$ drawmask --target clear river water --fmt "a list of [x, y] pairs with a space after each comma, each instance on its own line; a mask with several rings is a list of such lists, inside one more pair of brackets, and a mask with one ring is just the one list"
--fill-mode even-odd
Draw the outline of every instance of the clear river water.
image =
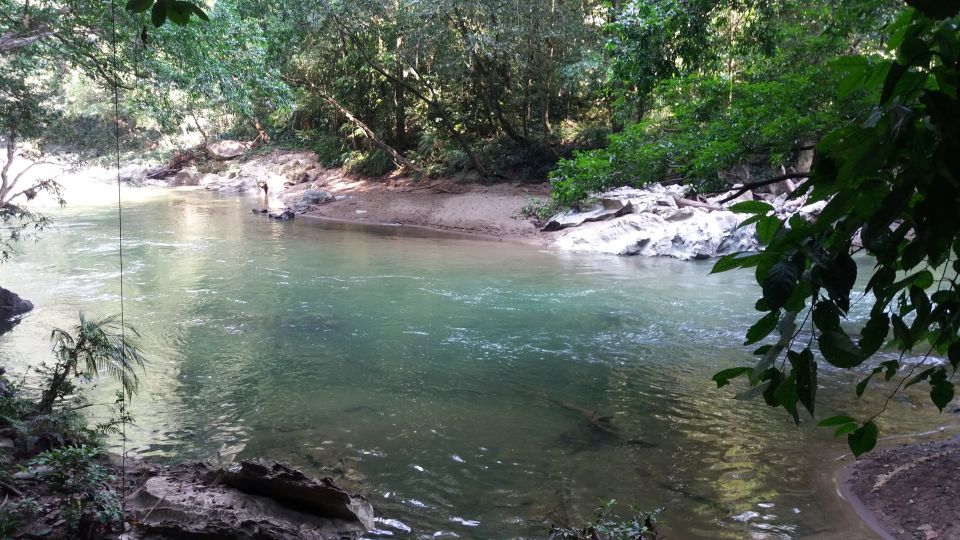
[[[288, 461], [315, 475], [332, 474], [367, 494], [381, 516], [380, 529], [399, 537], [544, 538], [551, 524], [588, 520], [602, 498], [650, 509], [664, 507], [662, 523], [669, 539], [778, 538], [875, 538], [836, 494], [832, 476], [844, 463], [845, 443], [806, 418], [797, 428], [784, 412], [755, 401], [733, 400], [734, 389], [717, 389], [709, 376], [719, 369], [751, 361], [750, 348], [740, 346], [758, 291], [750, 272], [708, 275], [712, 263], [566, 254], [524, 245], [436, 234], [399, 227], [365, 227], [306, 220], [276, 222], [249, 212], [254, 200], [187, 190], [140, 189], [127, 192], [123, 220], [125, 318], [140, 331], [150, 363], [132, 408], [138, 424], [128, 430], [130, 453], [156, 459], [205, 459], [224, 462], [261, 455]], [[52, 213], [57, 225], [0, 269], [0, 283], [34, 302], [38, 307], [0, 340], [0, 363], [16, 375], [50, 355], [49, 328], [73, 325], [78, 311], [105, 315], [119, 312], [120, 277], [116, 209], [108, 206], [72, 207]], [[893, 402], [881, 422], [885, 435], [957, 428], [955, 413], [938, 414], [921, 390]], [[857, 401], [851, 386], [863, 373], [843, 373], [821, 367], [818, 417], [843, 412], [864, 416], [880, 408], [881, 391], [873, 389]], [[618, 436], [593, 427], [577, 409], [610, 415]], [[110, 402], [114, 386], [106, 379], [93, 391], [93, 402]], [[106, 415], [106, 407], [91, 407], [92, 416]]]

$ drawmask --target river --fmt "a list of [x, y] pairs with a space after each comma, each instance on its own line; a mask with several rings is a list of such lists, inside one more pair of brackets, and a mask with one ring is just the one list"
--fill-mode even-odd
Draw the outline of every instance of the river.
[[[289, 461], [312, 474], [346, 473], [365, 490], [380, 514], [413, 529], [412, 537], [455, 534], [462, 538], [545, 537], [551, 523], [589, 519], [601, 499], [664, 510], [662, 522], [669, 538], [874, 538], [836, 494], [831, 482], [846, 444], [806, 419], [797, 428], [783, 411], [733, 399], [731, 388], [716, 389], [709, 376], [718, 369], [752, 361], [747, 348], [740, 346], [758, 292], [750, 272], [708, 275], [711, 263], [564, 254], [523, 245], [434, 234], [397, 227], [363, 227], [306, 220], [280, 223], [251, 213], [252, 200], [188, 190], [141, 189], [127, 192], [123, 217], [123, 289], [126, 320], [140, 330], [150, 363], [131, 409], [138, 424], [128, 430], [130, 453], [159, 460], [195, 458], [225, 461], [260, 455]], [[120, 283], [116, 209], [108, 206], [72, 207], [52, 213], [57, 225], [0, 269], [0, 283], [34, 302], [38, 308], [0, 339], [0, 363], [16, 374], [49, 355], [49, 328], [72, 325], [78, 311], [105, 315], [119, 311]], [[885, 434], [956, 428], [955, 414], [938, 415], [920, 390], [892, 403], [881, 424]], [[821, 366], [818, 413], [865, 415], [880, 408], [879, 390], [857, 401], [850, 385], [863, 374], [841, 373]], [[573, 406], [610, 415], [620, 437], [594, 428]], [[106, 380], [92, 393], [94, 402], [109, 402], [114, 387]], [[384, 522], [381, 528], [405, 537], [402, 526]], [[93, 416], [106, 414], [104, 407], [92, 407]]]

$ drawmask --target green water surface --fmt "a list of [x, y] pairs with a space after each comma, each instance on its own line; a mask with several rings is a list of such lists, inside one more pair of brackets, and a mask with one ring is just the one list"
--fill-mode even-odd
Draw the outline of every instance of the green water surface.
[[[720, 368], [750, 362], [749, 348], [739, 346], [744, 330], [755, 318], [756, 285], [748, 272], [709, 276], [710, 263], [565, 254], [523, 245], [429, 234], [402, 228], [367, 228], [299, 220], [280, 223], [249, 213], [254, 200], [191, 191], [140, 190], [128, 192], [123, 219], [125, 319], [141, 331], [150, 364], [132, 408], [138, 426], [130, 428], [127, 449], [134, 455], [164, 459], [196, 458], [226, 461], [261, 455], [289, 461], [313, 474], [347, 475], [346, 481], [366, 493], [382, 517], [379, 528], [400, 537], [543, 538], [551, 524], [588, 520], [601, 497], [650, 509], [664, 506], [663, 522], [669, 538], [874, 538], [836, 495], [831, 482], [846, 444], [808, 421], [796, 428], [784, 412], [733, 399], [731, 388], [716, 389], [709, 376]], [[119, 311], [120, 278], [116, 209], [105, 207], [69, 208], [54, 214], [57, 226], [0, 269], [0, 283], [37, 303], [37, 308], [0, 340], [0, 364], [19, 374], [49, 354], [48, 329], [72, 324], [78, 311], [104, 315]], [[823, 417], [841, 411], [865, 416], [879, 407], [879, 390], [858, 402], [848, 385], [862, 374], [841, 374], [824, 367], [818, 396]], [[908, 433], [957, 424], [953, 414], [938, 415], [920, 393], [894, 402], [884, 418], [884, 433]], [[610, 434], [591, 425], [576, 408], [608, 414], [619, 434]], [[106, 380], [94, 392], [94, 402], [108, 402], [114, 387]]]

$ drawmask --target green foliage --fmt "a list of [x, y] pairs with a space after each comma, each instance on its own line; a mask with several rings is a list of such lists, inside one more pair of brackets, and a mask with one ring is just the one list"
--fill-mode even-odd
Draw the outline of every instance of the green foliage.
[[[916, 9], [907, 9], [888, 28], [893, 55], [889, 58], [847, 59], [837, 67], [876, 97], [878, 102], [859, 122], [840, 127], [825, 137], [817, 149], [822, 155], [811, 176], [792, 196], [808, 195], [808, 201], [828, 201], [822, 212], [813, 222], [796, 217], [772, 234], [763, 253], [753, 256], [732, 255], [719, 260], [715, 270], [753, 267], [763, 292], [761, 321], [774, 320], [781, 330], [777, 343], [758, 350], [759, 365], [745, 373], [753, 387], [765, 386], [774, 390], [770, 405], [785, 407], [797, 422], [796, 404], [799, 400], [812, 415], [816, 382], [814, 353], [810, 346], [795, 346], [794, 339], [803, 331], [817, 342], [821, 359], [838, 368], [855, 369], [870, 360], [885, 345], [899, 351], [899, 359], [881, 361], [855, 389], [858, 397], [865, 392], [873, 376], [882, 372], [888, 381], [905, 371], [886, 399], [911, 386], [927, 382], [931, 400], [941, 411], [953, 399], [955, 391], [951, 378], [960, 364], [960, 263], [960, 225], [955, 216], [960, 201], [960, 140], [955, 133], [960, 111], [957, 88], [960, 83], [960, 37], [955, 30], [960, 22], [955, 7], [949, 16], [937, 20]], [[856, 234], [876, 263], [866, 289], [874, 298], [867, 323], [856, 334], [840, 323], [849, 311], [858, 268], [850, 254]], [[846, 434], [851, 451], [857, 456], [874, 448], [880, 430], [874, 421], [883, 409], [863, 421], [845, 415], [821, 421], [820, 425], [834, 427], [838, 436]], [[919, 362], [905, 363], [904, 358], [915, 351], [923, 355]], [[790, 360], [790, 371], [775, 362], [782, 353]], [[731, 377], [729, 370], [716, 375], [718, 383]], [[740, 212], [763, 212], [767, 209], [739, 207]], [[930, 365], [933, 356], [944, 358], [947, 363]], [[803, 321], [798, 328], [795, 322], [804, 311]]]
[[75, 389], [73, 378], [89, 382], [97, 372], [105, 371], [119, 382], [128, 396], [132, 396], [138, 385], [136, 369], [144, 366], [144, 359], [134, 340], [140, 336], [133, 328], [121, 324], [117, 315], [90, 320], [81, 312], [72, 333], [58, 328], [50, 332], [56, 360], [52, 366], [45, 366], [39, 370], [48, 378], [37, 408], [42, 412], [49, 413], [56, 402], [73, 393]]
[[39, 516], [42, 510], [42, 506], [33, 497], [23, 497], [0, 506], [0, 538], [9, 538], [24, 524]]
[[80, 444], [76, 446], [66, 446], [45, 451], [29, 462], [34, 467], [48, 467], [50, 471], [48, 480], [58, 489], [73, 493], [87, 491], [95, 488], [111, 478], [108, 471], [96, 462], [101, 452], [96, 448]]
[[370, 177], [380, 177], [388, 173], [395, 167], [391, 157], [383, 149], [377, 148], [373, 150], [364, 152], [358, 151], [348, 152], [342, 156], [342, 160], [344, 169], [352, 173]]
[[[29, 485], [29, 494], [0, 503], [0, 535], [16, 537], [30, 531], [31, 524], [40, 519], [47, 521], [44, 527], [32, 531], [42, 533], [52, 522], [55, 533], [74, 538], [99, 537], [111, 531], [120, 530], [122, 515], [119, 497], [114, 487], [118, 480], [103, 459], [102, 436], [108, 433], [120, 434], [119, 425], [133, 421], [126, 407], [126, 394], [118, 391], [113, 418], [94, 426], [88, 426], [84, 417], [74, 408], [64, 408], [47, 412], [42, 402], [33, 402], [22, 394], [20, 386], [11, 384], [0, 368], [0, 428], [14, 440], [14, 451], [9, 455], [0, 452], [0, 481], [9, 483], [8, 471], [19, 469], [33, 474], [39, 482]], [[105, 366], [104, 351], [117, 348], [122, 341], [105, 330], [115, 324], [111, 317], [91, 322], [82, 317], [76, 335], [65, 337], [54, 331], [58, 364], [70, 363], [74, 376], [84, 377], [91, 363], [99, 367]], [[49, 379], [42, 384], [48, 389], [56, 387], [56, 383]], [[48, 376], [55, 377], [63, 371], [51, 370]], [[125, 354], [129, 360], [132, 356], [129, 343]], [[122, 354], [115, 350], [111, 354]]]
[[613, 508], [617, 500], [603, 501], [601, 507], [596, 509], [597, 520], [579, 528], [553, 527], [550, 532], [550, 540], [654, 540], [658, 539], [657, 523], [661, 510], [657, 510], [651, 513], [644, 513], [635, 507], [631, 506], [629, 516], [625, 517], [616, 514]]
[[42, 453], [31, 460], [30, 465], [36, 470], [43, 468], [49, 471], [46, 478], [52, 488], [64, 494], [61, 511], [71, 531], [77, 531], [84, 522], [112, 528], [122, 522], [122, 516], [119, 498], [111, 484], [117, 480], [109, 470], [98, 462], [101, 452], [99, 448], [83, 445], [76, 445], [52, 449]]
[[544, 223], [551, 217], [558, 212], [559, 208], [553, 200], [546, 200], [536, 197], [529, 197], [526, 203], [520, 209], [518, 213], [520, 217], [534, 219], [539, 226]]
[[559, 203], [574, 204], [592, 192], [620, 185], [639, 186], [668, 179], [680, 179], [700, 190], [719, 190], [729, 183], [761, 179], [794, 165], [803, 151], [838, 124], [851, 120], [872, 95], [864, 89], [838, 97], [838, 88], [849, 83], [846, 74], [829, 66], [853, 47], [868, 49], [878, 41], [872, 27], [889, 17], [890, 7], [864, 5], [858, 0], [845, 0], [838, 10], [829, 3], [778, 2], [752, 7], [706, 2], [630, 2], [616, 22], [607, 25], [612, 56], [611, 81], [607, 84], [614, 118], [625, 122], [623, 130], [610, 136], [606, 148], [579, 153], [559, 162], [550, 177]]
[[311, 147], [317, 156], [318, 162], [328, 167], [340, 165], [344, 151], [341, 140], [335, 136], [323, 135], [316, 138]]

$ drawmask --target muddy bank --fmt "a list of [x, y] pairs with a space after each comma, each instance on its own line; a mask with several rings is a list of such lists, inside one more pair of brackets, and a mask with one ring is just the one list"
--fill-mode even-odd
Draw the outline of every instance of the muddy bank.
[[944, 540], [960, 538], [960, 508], [957, 504], [957, 496], [960, 492], [960, 436], [948, 440], [922, 443], [877, 450], [844, 468], [838, 476], [838, 486], [842, 495], [865, 521], [883, 538], [902, 540]]

